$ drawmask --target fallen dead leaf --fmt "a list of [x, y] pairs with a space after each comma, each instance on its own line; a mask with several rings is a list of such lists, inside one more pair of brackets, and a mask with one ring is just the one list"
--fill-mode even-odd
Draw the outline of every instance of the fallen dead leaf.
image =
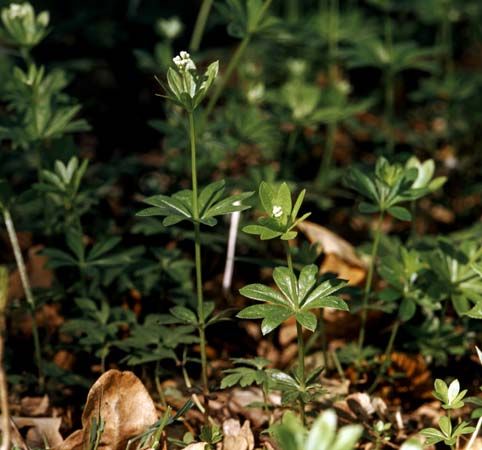
[[206, 442], [195, 442], [197, 443], [192, 443], [185, 447], [184, 448], [183, 450], [204, 450], [207, 444]]
[[239, 421], [234, 419], [228, 419], [223, 424], [223, 431], [224, 435], [223, 444], [223, 450], [254, 450], [254, 436], [250, 427], [249, 421], [245, 421], [242, 428]]
[[143, 432], [155, 422], [158, 418], [153, 400], [140, 380], [131, 372], [127, 371], [109, 370], [100, 377], [90, 389], [82, 417], [82, 423], [83, 429], [75, 432], [64, 441], [59, 450], [81, 450], [89, 438], [92, 421], [99, 416], [105, 421], [105, 428], [101, 438], [99, 449], [110, 450], [124, 450], [129, 439]]
[[298, 225], [299, 230], [304, 233], [310, 243], [315, 244], [319, 253], [325, 253], [325, 258], [320, 270], [323, 272], [331, 272], [336, 273], [342, 278], [348, 280], [350, 284], [355, 285], [359, 283], [364, 279], [366, 272], [366, 264], [358, 256], [353, 246], [348, 242], [330, 230], [313, 222], [305, 221]]
[[21, 409], [20, 410], [22, 415], [30, 417], [35, 416], [45, 416], [49, 407], [49, 398], [46, 394], [42, 397], [25, 397], [21, 399], [20, 404]]
[[61, 424], [61, 418], [57, 417], [37, 417], [33, 418], [27, 417], [13, 417], [13, 420], [16, 426], [20, 429], [25, 428], [29, 428], [26, 435], [27, 445], [31, 448], [45, 448], [45, 440], [49, 445], [49, 447], [56, 447], [62, 445], [63, 439], [59, 431]]

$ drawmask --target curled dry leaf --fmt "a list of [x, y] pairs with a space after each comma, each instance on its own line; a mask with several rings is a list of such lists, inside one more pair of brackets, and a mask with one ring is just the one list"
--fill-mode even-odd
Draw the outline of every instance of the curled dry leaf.
[[157, 420], [157, 415], [155, 405], [141, 381], [131, 372], [127, 371], [109, 370], [98, 379], [89, 392], [82, 417], [82, 423], [83, 429], [75, 432], [65, 440], [59, 450], [81, 450], [88, 442], [92, 421], [100, 416], [105, 421], [105, 429], [101, 437], [99, 449], [108, 450], [124, 450], [129, 439], [143, 432]]
[[224, 436], [223, 443], [223, 450], [254, 450], [254, 436], [251, 430], [249, 421], [245, 421], [242, 428], [239, 421], [234, 419], [228, 419], [223, 424], [223, 432]]
[[310, 243], [315, 244], [319, 253], [323, 252], [325, 255], [325, 259], [320, 269], [323, 272], [332, 272], [337, 274], [341, 278], [348, 280], [350, 284], [355, 285], [359, 283], [364, 279], [366, 272], [366, 265], [357, 255], [355, 249], [350, 243], [328, 229], [312, 222], [304, 221], [298, 225], [299, 230], [304, 233]]

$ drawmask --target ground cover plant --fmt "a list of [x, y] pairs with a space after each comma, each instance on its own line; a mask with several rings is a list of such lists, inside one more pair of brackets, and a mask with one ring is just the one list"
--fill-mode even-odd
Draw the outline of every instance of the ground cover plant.
[[206, 0], [195, 2], [114, 1], [87, 2], [81, 7], [40, 0], [35, 3], [0, 1], [0, 359], [1, 448], [119, 449], [132, 448], [254, 450], [429, 448], [474, 449], [481, 445], [480, 340], [482, 333], [482, 188], [480, 124], [482, 120], [481, 6], [477, 0], [432, 0], [399, 2], [388, 0]]

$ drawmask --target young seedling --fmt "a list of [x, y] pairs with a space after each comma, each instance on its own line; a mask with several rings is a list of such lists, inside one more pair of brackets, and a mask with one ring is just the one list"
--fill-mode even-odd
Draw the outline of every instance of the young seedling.
[[87, 169], [88, 164], [88, 160], [84, 160], [80, 165], [77, 157], [72, 157], [66, 165], [61, 161], [56, 160], [53, 171], [47, 170], [41, 170], [40, 179], [38, 183], [33, 187], [40, 192], [46, 194], [54, 205], [63, 209], [64, 213], [64, 223], [65, 231], [69, 230], [70, 226], [75, 227], [78, 232], [82, 233], [82, 227], [80, 217], [82, 199], [79, 194], [80, 186], [83, 177]]
[[248, 225], [243, 229], [246, 233], [258, 235], [262, 240], [278, 238], [284, 243], [288, 267], [276, 267], [272, 273], [277, 289], [258, 283], [245, 286], [239, 292], [246, 297], [263, 303], [259, 305], [248, 306], [239, 313], [238, 317], [246, 319], [262, 319], [261, 329], [263, 334], [269, 333], [291, 317], [296, 320], [298, 344], [298, 364], [296, 373], [294, 378], [286, 374], [273, 375], [277, 382], [296, 395], [289, 394], [289, 399], [299, 401], [300, 415], [304, 423], [305, 403], [309, 399], [307, 383], [315, 379], [319, 372], [306, 376], [304, 360], [305, 354], [302, 327], [314, 332], [317, 326], [317, 316], [312, 312], [327, 307], [348, 311], [348, 306], [341, 298], [335, 295], [346, 285], [345, 281], [335, 278], [318, 283], [318, 266], [309, 265], [302, 268], [298, 277], [295, 273], [288, 241], [297, 236], [296, 225], [308, 217], [307, 213], [298, 218], [298, 214], [306, 191], [300, 193], [294, 205], [292, 205], [291, 193], [287, 183], [282, 183], [278, 188], [263, 182], [259, 189], [259, 198], [267, 216], [260, 217], [257, 225]]
[[262, 406], [266, 413], [269, 411], [269, 400], [268, 398], [270, 387], [272, 380], [269, 369], [266, 368], [270, 363], [270, 361], [264, 358], [256, 357], [252, 359], [242, 358], [236, 358], [232, 359], [233, 362], [237, 367], [223, 371], [225, 375], [221, 382], [221, 389], [225, 389], [233, 386], [237, 384], [242, 387], [250, 386], [254, 384], [260, 386], [263, 396], [263, 402]]
[[425, 445], [434, 445], [442, 441], [453, 449], [458, 448], [457, 443], [459, 438], [463, 435], [473, 433], [475, 428], [471, 426], [465, 421], [459, 422], [454, 428], [451, 421], [450, 412], [453, 410], [462, 408], [465, 405], [463, 400], [468, 390], [460, 391], [460, 385], [457, 379], [453, 380], [448, 387], [444, 380], [437, 379], [434, 384], [435, 390], [432, 394], [442, 403], [442, 407], [447, 411], [447, 415], [440, 418], [439, 423], [439, 429], [433, 428], [422, 429], [421, 434], [426, 438]]
[[364, 344], [368, 302], [371, 291], [374, 271], [378, 254], [379, 245], [382, 232], [381, 229], [384, 217], [388, 214], [399, 220], [408, 221], [412, 220], [412, 216], [408, 209], [399, 204], [415, 200], [431, 192], [428, 187], [414, 187], [418, 174], [418, 169], [413, 167], [407, 168], [399, 164], [391, 164], [381, 156], [377, 161], [374, 174], [368, 175], [355, 168], [351, 170], [347, 178], [347, 185], [363, 196], [368, 202], [360, 202], [359, 209], [362, 213], [378, 213], [379, 217], [377, 223], [372, 247], [370, 263], [363, 294], [361, 317], [361, 324], [358, 345], [361, 353]]
[[163, 86], [167, 94], [163, 96], [184, 109], [188, 115], [189, 132], [191, 155], [191, 178], [192, 190], [183, 190], [169, 197], [162, 195], [150, 197], [143, 201], [152, 206], [138, 213], [139, 216], [164, 216], [163, 225], [170, 226], [186, 220], [192, 222], [194, 227], [195, 261], [197, 305], [197, 317], [186, 307], [177, 307], [171, 311], [177, 312], [176, 318], [191, 325], [195, 323], [199, 331], [201, 355], [202, 379], [205, 392], [209, 392], [208, 381], [205, 331], [207, 317], [212, 311], [206, 312], [203, 296], [202, 277], [201, 244], [200, 224], [212, 227], [218, 223], [216, 217], [238, 211], [242, 211], [250, 207], [241, 203], [253, 193], [244, 193], [235, 195], [222, 199], [225, 188], [225, 182], [221, 180], [207, 186], [198, 195], [196, 140], [194, 117], [194, 112], [205, 97], [217, 75], [218, 69], [218, 62], [211, 63], [204, 74], [199, 74], [194, 63], [187, 52], [183, 51], [173, 59], [175, 65], [169, 68], [167, 75], [168, 86]]

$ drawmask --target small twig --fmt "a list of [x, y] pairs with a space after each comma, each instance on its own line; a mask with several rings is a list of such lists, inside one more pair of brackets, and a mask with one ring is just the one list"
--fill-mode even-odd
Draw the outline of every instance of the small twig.
[[[226, 260], [224, 273], [223, 278], [222, 286], [224, 294], [228, 299], [230, 296], [230, 291], [231, 287], [234, 268], [234, 262], [238, 229], [240, 218], [241, 213], [238, 211], [231, 214], [230, 219], [230, 224], [228, 240]], [[238, 205], [241, 203], [238, 201], [233, 204]]]
[[477, 423], [476, 428], [471, 437], [465, 448], [465, 450], [470, 450], [470, 449], [474, 443], [479, 433], [480, 429], [482, 425], [482, 417], [480, 417]]
[[5, 329], [5, 312], [8, 294], [8, 272], [6, 268], [0, 265], [0, 401], [2, 414], [1, 418], [2, 440], [0, 450], [8, 450], [10, 447], [11, 436], [10, 429], [10, 420], [8, 400], [8, 390], [5, 372], [3, 362]]

